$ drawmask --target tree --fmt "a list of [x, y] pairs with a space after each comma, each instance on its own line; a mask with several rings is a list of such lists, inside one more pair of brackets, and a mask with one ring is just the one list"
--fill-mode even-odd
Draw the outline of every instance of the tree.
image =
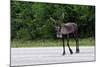
[[59, 22], [56, 23], [63, 23], [72, 22], [76, 22], [78, 24], [80, 35], [80, 37], [94, 37], [95, 35], [95, 7], [93, 6], [77, 5], [58, 4], [45, 3], [33, 2], [16, 1], [12, 1], [11, 4], [11, 34], [12, 34], [11, 36], [12, 40], [15, 39], [19, 39], [32, 40], [38, 38], [44, 39], [47, 38], [53, 38], [57, 37], [55, 35], [56, 33], [54, 29], [55, 24], [50, 20], [50, 17], [52, 17]]

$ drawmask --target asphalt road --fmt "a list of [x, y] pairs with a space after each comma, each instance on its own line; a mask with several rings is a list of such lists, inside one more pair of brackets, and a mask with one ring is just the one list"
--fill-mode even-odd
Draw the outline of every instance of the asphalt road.
[[70, 55], [68, 48], [66, 46], [66, 55], [64, 56], [62, 56], [62, 47], [39, 47], [37, 48], [11, 48], [11, 66], [15, 66], [26, 65], [32, 65], [45, 64], [60, 63], [64, 63], [77, 62], [90, 61], [94, 61], [95, 59], [95, 48], [93, 47], [80, 47], [80, 53], [78, 54], [75, 53], [75, 47], [72, 47], [72, 49], [74, 53], [75, 54]]

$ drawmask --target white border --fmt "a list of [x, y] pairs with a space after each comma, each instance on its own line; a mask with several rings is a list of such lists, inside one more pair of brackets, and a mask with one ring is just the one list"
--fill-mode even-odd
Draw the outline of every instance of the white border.
[[33, 2], [43, 2], [56, 3], [60, 3], [69, 4], [73, 4], [86, 5], [95, 5], [96, 1], [97, 0], [15, 0], [18, 1], [26, 1], [30, 2], [28, 1]]
[[[10, 0], [1, 0], [0, 3], [0, 67], [9, 67], [10, 61]], [[100, 19], [99, 21], [100, 17], [100, 9], [99, 5], [100, 7], [99, 3], [100, 4], [99, 0], [76, 0], [76, 1], [74, 0], [52, 0], [53, 1], [56, 3], [61, 3], [59, 2], [64, 3], [69, 3], [69, 1], [70, 1], [71, 4], [77, 4], [92, 5], [96, 5], [97, 9], [96, 7], [96, 45], [97, 43], [96, 47], [97, 55], [96, 54], [97, 59], [96, 60], [98, 61], [94, 62], [82, 63], [76, 63], [70, 64], [72, 63], [68, 64], [61, 64], [47, 65], [33, 66], [36, 67], [52, 67], [50, 66], [55, 67], [77, 67], [75, 66], [79, 67], [83, 67], [87, 66], [92, 67], [98, 67], [100, 63], [100, 51], [99, 53], [100, 49], [100, 43], [99, 45], [100, 41], [100, 29], [99, 31], [100, 27]], [[47, 2], [51, 2], [51, 0], [34, 0], [35, 1], [37, 1], [42, 2], [40, 1], [45, 2], [43, 1]], [[29, 67], [34, 67], [32, 66], [26, 66]], [[94, 2], [97, 1], [96, 3]]]
[[3, 0], [1, 1], [0, 2], [0, 67], [8, 67], [10, 63], [10, 1], [8, 0]]

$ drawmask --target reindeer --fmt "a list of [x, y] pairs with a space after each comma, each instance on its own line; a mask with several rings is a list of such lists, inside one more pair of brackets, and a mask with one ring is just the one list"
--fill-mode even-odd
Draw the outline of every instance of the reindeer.
[[67, 36], [67, 45], [69, 49], [71, 55], [72, 53], [73, 55], [73, 52], [71, 48], [70, 49], [69, 40], [69, 34], [71, 34], [71, 32], [74, 36], [76, 43], [76, 53], [79, 53], [80, 52], [79, 47], [78, 33], [78, 27], [76, 23], [74, 22], [70, 22], [63, 24], [65, 23], [57, 24], [57, 23], [51, 16], [50, 18], [54, 23], [55, 21], [56, 27], [55, 25], [57, 38], [61, 38], [63, 43], [63, 51], [62, 55], [65, 55], [66, 54], [65, 49], [65, 45], [64, 40], [65, 42], [65, 36]]

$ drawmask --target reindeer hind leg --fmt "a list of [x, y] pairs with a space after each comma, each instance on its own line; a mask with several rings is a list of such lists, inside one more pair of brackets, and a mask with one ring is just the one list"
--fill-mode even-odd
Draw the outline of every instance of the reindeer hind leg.
[[76, 42], [76, 53], [79, 53], [80, 52], [79, 48], [79, 44], [78, 35], [77, 31], [74, 33], [74, 37]]

